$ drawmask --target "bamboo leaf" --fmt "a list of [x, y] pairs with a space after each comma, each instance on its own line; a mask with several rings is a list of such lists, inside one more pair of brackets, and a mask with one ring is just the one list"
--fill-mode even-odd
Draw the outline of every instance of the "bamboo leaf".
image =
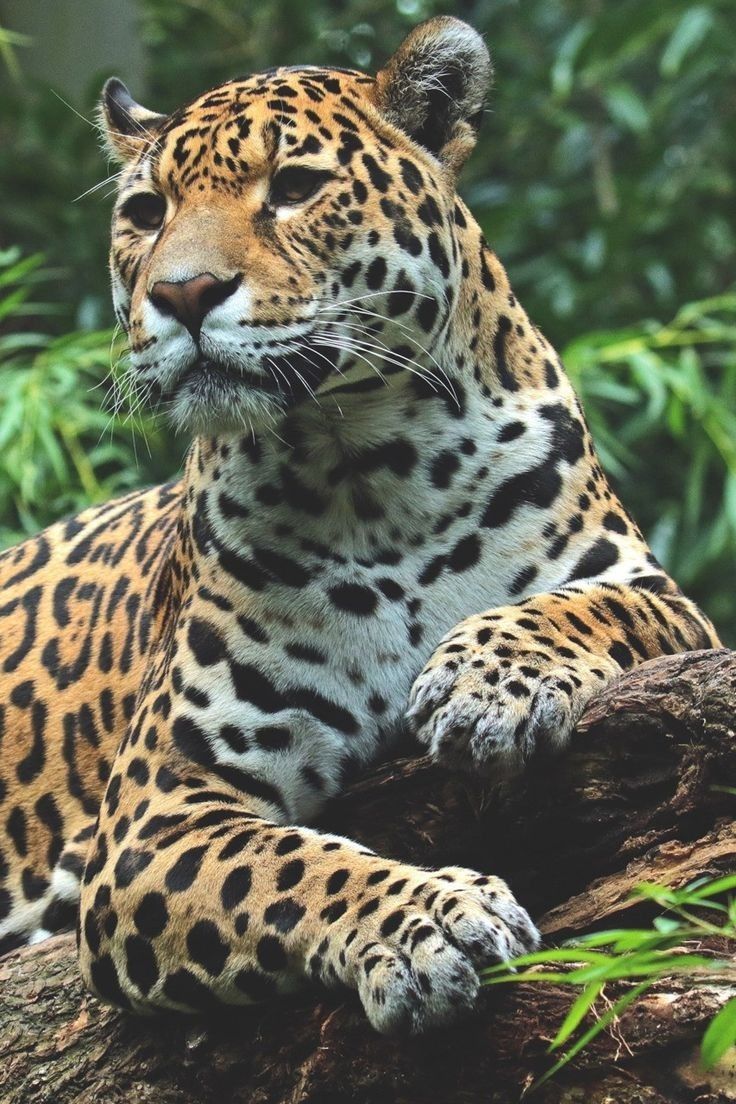
[[713, 1066], [726, 1052], [730, 1048], [736, 1045], [736, 998], [733, 998], [722, 1008], [709, 1025], [703, 1037], [701, 1045], [701, 1054], [703, 1063], [707, 1068]]

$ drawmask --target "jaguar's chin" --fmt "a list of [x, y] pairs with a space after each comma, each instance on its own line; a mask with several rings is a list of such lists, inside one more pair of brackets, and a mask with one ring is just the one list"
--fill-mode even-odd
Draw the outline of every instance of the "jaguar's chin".
[[264, 422], [273, 425], [274, 419], [290, 404], [271, 374], [250, 372], [246, 366], [233, 366], [201, 358], [181, 375], [165, 400], [166, 414], [176, 430], [194, 435], [213, 435], [249, 431]]
[[241, 362], [215, 356], [201, 356], [181, 372], [162, 399], [162, 404], [176, 429], [195, 435], [229, 433], [255, 429], [262, 424], [274, 425], [275, 418], [297, 403], [314, 400], [316, 393], [335, 369], [338, 355], [337, 350], [323, 349], [316, 353], [300, 348], [284, 351], [282, 346], [271, 355], [266, 355], [262, 350], [251, 360], [245, 359]]

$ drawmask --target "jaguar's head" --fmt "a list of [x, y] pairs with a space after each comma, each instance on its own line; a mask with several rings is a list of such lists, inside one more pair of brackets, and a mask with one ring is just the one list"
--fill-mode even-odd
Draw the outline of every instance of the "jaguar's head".
[[167, 408], [176, 424], [197, 433], [233, 430], [273, 416], [314, 392], [342, 401], [426, 364], [453, 312], [462, 264], [457, 235], [465, 220], [455, 197], [455, 175], [472, 148], [490, 77], [489, 55], [480, 35], [455, 18], [439, 17], [416, 28], [376, 78], [351, 71], [312, 67], [282, 68], [223, 84], [167, 117], [138, 106], [119, 79], [109, 80], [103, 92], [102, 115], [110, 149], [123, 163], [113, 221], [111, 267], [116, 314], [130, 336], [132, 372], [136, 388]]

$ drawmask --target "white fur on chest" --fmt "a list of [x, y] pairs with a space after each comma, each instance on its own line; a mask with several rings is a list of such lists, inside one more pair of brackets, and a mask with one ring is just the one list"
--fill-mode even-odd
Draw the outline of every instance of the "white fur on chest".
[[[262, 628], [266, 641], [255, 640], [244, 632], [236, 615], [225, 614], [216, 619], [227, 646], [228, 659], [204, 669], [182, 648], [179, 660], [184, 685], [206, 692], [207, 704], [194, 707], [189, 699], [174, 706], [192, 716], [206, 734], [219, 762], [232, 764], [278, 786], [284, 796], [291, 820], [306, 821], [316, 814], [326, 798], [339, 792], [346, 770], [369, 763], [386, 750], [400, 729], [411, 685], [444, 634], [463, 618], [488, 607], [488, 587], [482, 582], [494, 574], [490, 559], [484, 556], [471, 571], [439, 578], [429, 587], [417, 582], [427, 557], [426, 551], [390, 568], [380, 566], [334, 565], [291, 594], [281, 588], [248, 601], [247, 618]], [[336, 609], [329, 592], [344, 585], [363, 587], [376, 596], [376, 607], [367, 615]], [[275, 709], [258, 694], [248, 701], [248, 675], [233, 679], [232, 665], [266, 679], [282, 704]], [[259, 732], [273, 728], [289, 731], [288, 747], [274, 750], [259, 746]], [[402, 598], [385, 596], [380, 584], [390, 577], [392, 594], [402, 591]], [[241, 747], [222, 737], [222, 732], [242, 732]], [[324, 781], [320, 788], [309, 785], [310, 771]], [[338, 711], [338, 723], [332, 723], [331, 707]]]
[[[372, 761], [401, 724], [412, 683], [444, 635], [466, 617], [509, 603], [519, 570], [534, 563], [540, 584], [556, 585], [539, 560], [539, 537], [547, 512], [523, 505], [505, 525], [491, 529], [481, 524], [484, 510], [495, 489], [545, 456], [549, 447], [550, 423], [537, 416], [530, 401], [521, 397], [495, 421], [483, 406], [470, 406], [460, 423], [403, 424], [393, 409], [394, 433], [412, 441], [418, 458], [408, 478], [386, 467], [371, 473], [370, 492], [386, 507], [382, 519], [370, 525], [350, 514], [350, 486], [330, 481], [338, 456], [331, 438], [295, 469], [308, 494], [320, 493], [330, 507], [315, 514], [292, 497], [262, 509], [262, 487], [277, 487], [283, 478], [284, 450], [274, 446], [249, 467], [235, 450], [218, 469], [209, 498], [214, 541], [256, 561], [263, 549], [299, 567], [299, 586], [273, 580], [259, 590], [240, 586], [212, 556], [211, 590], [228, 596], [235, 612], [203, 611], [217, 622], [225, 638], [229, 660], [246, 671], [238, 687], [225, 660], [203, 671], [183, 647], [180, 660], [184, 682], [207, 692], [208, 704], [194, 707], [217, 758], [275, 783], [284, 795], [290, 819], [309, 819], [327, 797], [339, 791], [347, 768]], [[431, 462], [440, 449], [454, 449], [460, 459], [449, 488], [443, 491], [432, 479]], [[528, 430], [512, 448], [503, 448], [496, 442], [500, 423], [523, 418]], [[223, 491], [242, 506], [243, 522], [226, 521], [217, 506]], [[289, 731], [288, 746], [265, 748], [258, 732], [265, 728]], [[256, 684], [263, 678], [275, 692], [249, 695], [248, 677]], [[371, 435], [362, 422], [367, 438], [342, 442], [341, 448], [368, 448]], [[345, 589], [358, 593], [357, 608], [335, 599]], [[243, 627], [243, 617], [261, 628], [255, 637]], [[243, 733], [240, 742], [222, 738], [222, 731]], [[470, 438], [476, 447], [463, 453], [462, 443]], [[180, 707], [192, 714], [191, 695]], [[315, 771], [321, 785], [309, 785]]]

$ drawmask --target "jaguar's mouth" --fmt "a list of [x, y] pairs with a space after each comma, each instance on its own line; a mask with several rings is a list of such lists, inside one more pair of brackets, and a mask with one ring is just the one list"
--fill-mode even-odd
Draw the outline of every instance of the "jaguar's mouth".
[[249, 364], [247, 360], [240, 364], [203, 356], [186, 369], [176, 382], [175, 390], [192, 398], [202, 398], [218, 392], [232, 396], [243, 390], [270, 395], [280, 399], [288, 405], [312, 396], [335, 367], [338, 352], [322, 348], [317, 354], [301, 346], [292, 350], [278, 352], [268, 356], [261, 355], [255, 364]]
[[176, 385], [176, 390], [188, 389], [190, 394], [222, 390], [230, 391], [234, 388], [258, 389], [269, 393], [278, 394], [278, 388], [272, 374], [263, 372], [256, 374], [248, 370], [247, 365], [237, 366], [202, 357], [189, 367], [179, 378]]

